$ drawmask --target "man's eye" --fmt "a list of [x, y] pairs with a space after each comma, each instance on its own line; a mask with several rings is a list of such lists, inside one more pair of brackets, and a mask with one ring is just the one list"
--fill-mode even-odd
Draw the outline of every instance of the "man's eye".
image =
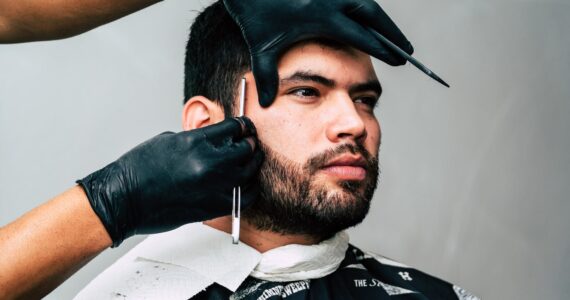
[[288, 94], [293, 95], [299, 97], [317, 97], [320, 95], [318, 90], [311, 88], [299, 88], [294, 90], [293, 90]]
[[378, 98], [373, 96], [363, 96], [355, 99], [354, 102], [358, 104], [359, 103], [366, 105], [372, 108], [376, 108], [375, 107], [378, 102]]

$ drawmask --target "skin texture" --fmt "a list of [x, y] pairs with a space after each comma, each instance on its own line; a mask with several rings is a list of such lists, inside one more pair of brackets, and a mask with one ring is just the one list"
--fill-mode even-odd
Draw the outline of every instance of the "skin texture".
[[16, 1], [10, 0], [0, 0], [0, 43], [12, 43], [58, 39], [67, 38], [87, 31], [120, 18], [161, 1], [159, 0], [87, 0], [79, 1], [57, 0], [20, 0]]
[[98, 254], [110, 246], [112, 242], [103, 225], [91, 208], [84, 192], [80, 187], [76, 186], [29, 212], [14, 222], [0, 229], [0, 276], [0, 299], [39, 299], [51, 291]]
[[[251, 73], [245, 74], [247, 84], [245, 113], [256, 125], [259, 140], [276, 151], [285, 158], [302, 164], [314, 153], [320, 152], [345, 143], [355, 143], [358, 139], [372, 155], [378, 156], [381, 134], [379, 123], [373, 112], [373, 108], [362, 100], [380, 97], [375, 90], [350, 91], [356, 86], [366, 83], [377, 81], [369, 56], [352, 48], [348, 51], [328, 48], [314, 43], [306, 43], [292, 48], [280, 60], [278, 69], [281, 81], [276, 100], [272, 106], [264, 108], [259, 105], [253, 77]], [[305, 235], [284, 235], [256, 229], [243, 219], [240, 237], [242, 241], [262, 252], [290, 243], [311, 244], [318, 242], [315, 238]], [[202, 126], [221, 121], [223, 117], [219, 107], [203, 97], [194, 97], [187, 102], [186, 107], [191, 106], [196, 109], [185, 109], [183, 116], [184, 130], [193, 129], [193, 126]], [[343, 193], [342, 188], [338, 185], [339, 179], [338, 175], [320, 171], [317, 175], [317, 181], [332, 191]], [[335, 82], [334, 87], [311, 80], [283, 80], [298, 72], [303, 72], [321, 76]], [[229, 233], [231, 226], [231, 218], [223, 217], [206, 222], [206, 224]], [[313, 95], [307, 90], [318, 91], [318, 95]]]

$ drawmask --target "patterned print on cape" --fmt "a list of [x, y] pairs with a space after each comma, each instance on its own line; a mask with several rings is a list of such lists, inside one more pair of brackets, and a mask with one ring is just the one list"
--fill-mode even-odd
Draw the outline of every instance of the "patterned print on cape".
[[480, 300], [461, 288], [417, 270], [372, 254], [365, 253], [350, 244], [345, 257], [337, 271], [323, 278], [290, 282], [270, 282], [249, 277], [245, 280], [234, 294], [225, 288], [217, 284], [212, 285], [202, 292], [192, 298], [192, 300], [208, 300], [221, 299], [240, 300], [311, 299], [315, 300], [336, 299], [340, 300], [361, 299], [395, 299], [424, 300], [429, 299]]

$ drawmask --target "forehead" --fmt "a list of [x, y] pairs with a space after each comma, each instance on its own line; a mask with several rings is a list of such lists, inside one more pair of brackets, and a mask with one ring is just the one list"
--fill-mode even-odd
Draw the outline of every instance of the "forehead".
[[296, 72], [301, 71], [309, 71], [340, 82], [352, 83], [376, 79], [376, 75], [369, 55], [351, 47], [347, 46], [332, 45], [318, 42], [305, 42], [294, 46], [287, 51], [279, 60], [278, 67], [279, 77], [283, 78]]

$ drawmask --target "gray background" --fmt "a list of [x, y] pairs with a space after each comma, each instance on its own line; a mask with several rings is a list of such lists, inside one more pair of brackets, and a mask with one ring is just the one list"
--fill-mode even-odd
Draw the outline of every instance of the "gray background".
[[[566, 231], [570, 224], [566, 216], [570, 211], [570, 133], [570, 57], [567, 50], [570, 45], [570, 1], [406, 0], [381, 2], [414, 44], [417, 57], [451, 83], [452, 89], [443, 88], [410, 66], [396, 69], [377, 63], [377, 70], [385, 90], [378, 112], [384, 133], [381, 155], [382, 179], [371, 213], [364, 223], [352, 231], [352, 242], [364, 248], [380, 253], [456, 283], [488, 299], [570, 299], [570, 238]], [[183, 54], [189, 26], [195, 14], [210, 1], [170, 0], [80, 36], [62, 41], [0, 46], [0, 225], [5, 225], [22, 214], [73, 185], [74, 180], [100, 168], [137, 144], [165, 130], [180, 131], [183, 76]], [[50, 295], [46, 299], [68, 299], [99, 272], [139, 241], [140, 237], [128, 241], [121, 248], [106, 251]]]

